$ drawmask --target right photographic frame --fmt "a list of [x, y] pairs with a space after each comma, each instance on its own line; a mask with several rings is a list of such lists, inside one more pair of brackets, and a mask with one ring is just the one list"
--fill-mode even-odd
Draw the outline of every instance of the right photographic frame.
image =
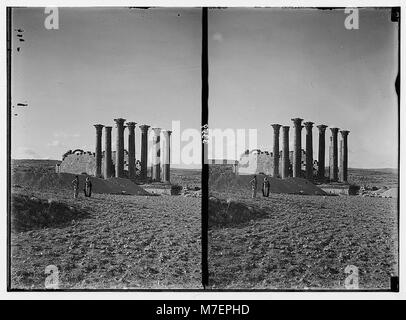
[[369, 8], [208, 8], [209, 122], [209, 141], [206, 149], [209, 168], [208, 181], [208, 290], [336, 291], [399, 291], [399, 88], [400, 8], [383, 7]]

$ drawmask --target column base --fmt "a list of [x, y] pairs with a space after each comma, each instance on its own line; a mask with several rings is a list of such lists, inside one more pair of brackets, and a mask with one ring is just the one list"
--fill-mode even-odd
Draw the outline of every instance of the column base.
[[165, 164], [163, 165], [162, 166], [162, 182], [170, 182], [170, 164]]
[[151, 169], [152, 171], [152, 181], [159, 182], [160, 180], [160, 164], [156, 164], [158, 165], [153, 165]]

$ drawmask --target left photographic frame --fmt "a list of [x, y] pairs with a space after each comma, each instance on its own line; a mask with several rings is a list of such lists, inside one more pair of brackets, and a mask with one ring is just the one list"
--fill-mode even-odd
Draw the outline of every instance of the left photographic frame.
[[201, 64], [202, 8], [138, 8], [118, 7], [70, 8], [8, 7], [7, 11], [8, 29], [8, 201], [8, 290], [202, 290], [201, 250]]

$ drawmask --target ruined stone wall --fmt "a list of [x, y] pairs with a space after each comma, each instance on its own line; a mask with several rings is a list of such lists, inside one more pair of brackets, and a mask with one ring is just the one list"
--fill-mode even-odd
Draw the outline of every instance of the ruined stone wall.
[[[261, 173], [272, 176], [273, 172], [273, 158], [272, 153], [266, 152], [262, 152], [259, 150], [254, 150], [249, 153], [242, 155], [239, 161], [238, 168], [238, 173], [242, 175], [260, 174]], [[281, 165], [279, 169], [281, 175]]]
[[[259, 154], [255, 152], [250, 152], [250, 153], [242, 155], [239, 161], [238, 169], [238, 173], [241, 175], [247, 175], [258, 174], [264, 168], [260, 168], [258, 163], [259, 161]], [[271, 166], [264, 173], [266, 174], [270, 174], [271, 170]]]
[[[259, 174], [263, 174], [273, 176], [273, 153], [271, 152], [256, 150], [254, 150], [249, 153], [246, 153], [241, 156], [238, 165], [238, 174], [245, 175]], [[302, 159], [301, 164], [302, 170], [305, 170], [306, 160], [306, 155], [304, 150], [302, 150]], [[293, 162], [293, 151], [289, 151], [289, 159], [291, 166]], [[283, 163], [282, 162], [282, 151], [280, 151], [279, 156], [279, 164]], [[279, 165], [279, 176], [282, 177], [282, 167], [283, 166]]]
[[[82, 150], [77, 150], [73, 151], [69, 151], [64, 154], [60, 165], [59, 172], [63, 172], [75, 174], [87, 174], [92, 176], [96, 176], [96, 162], [95, 153], [89, 152], [91, 151], [86, 152]], [[124, 170], [128, 172], [128, 154], [127, 150], [124, 150]], [[112, 153], [112, 172], [116, 171], [114, 168], [115, 162], [115, 150]], [[105, 165], [104, 151], [102, 157], [102, 169]]]
[[86, 173], [90, 175], [95, 175], [96, 171], [96, 161], [94, 153], [88, 152], [84, 152], [80, 153], [74, 153], [68, 154], [64, 157], [60, 165], [60, 172], [63, 172], [75, 174], [79, 174]]
[[[274, 161], [273, 157], [273, 153], [270, 153], [262, 152], [258, 154], [257, 155], [257, 169], [258, 173], [262, 173], [268, 175], [273, 176]], [[279, 168], [279, 174], [281, 174], [281, 165]], [[280, 156], [280, 160], [281, 162], [281, 158]]]

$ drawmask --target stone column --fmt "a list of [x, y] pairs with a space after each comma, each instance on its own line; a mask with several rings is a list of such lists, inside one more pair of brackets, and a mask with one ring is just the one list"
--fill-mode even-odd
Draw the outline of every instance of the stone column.
[[95, 148], [96, 168], [96, 177], [100, 177], [102, 173], [102, 130], [104, 126], [100, 124], [97, 124], [93, 126], [96, 128], [96, 141]]
[[279, 137], [281, 124], [272, 124], [271, 127], [272, 126], [274, 131], [273, 148], [273, 177], [276, 178], [279, 176]]
[[104, 169], [104, 178], [106, 179], [111, 177], [112, 175], [112, 156], [111, 141], [111, 137], [112, 127], [110, 126], [106, 126], [105, 129], [105, 150]]
[[147, 175], [148, 147], [148, 130], [150, 126], [146, 125], [140, 125], [139, 127], [141, 131], [141, 172], [140, 177], [143, 181], [147, 179]]
[[340, 142], [341, 146], [341, 150], [340, 160], [341, 158], [340, 165], [340, 179], [343, 183], [348, 181], [348, 135], [350, 131], [346, 130], [341, 130], [340, 132], [342, 136], [342, 138]]
[[301, 175], [301, 161], [302, 155], [301, 148], [302, 150], [301, 143], [301, 133], [302, 127], [301, 123], [303, 119], [299, 118], [295, 118], [290, 120], [292, 120], [293, 121], [294, 125], [294, 140], [293, 161], [293, 177], [300, 177]]
[[332, 154], [332, 136], [330, 136], [329, 139], [329, 163], [328, 176], [330, 180], [332, 177], [332, 169], [333, 165]]
[[163, 130], [163, 153], [162, 180], [164, 182], [170, 182], [170, 149], [171, 151], [170, 144], [170, 138], [172, 131], [168, 130]]
[[124, 125], [125, 119], [119, 118], [114, 120], [116, 123], [117, 132], [116, 135], [116, 151], [115, 176], [118, 177], [124, 177]]
[[161, 129], [159, 128], [152, 128], [154, 134], [153, 136], [152, 167], [152, 180], [155, 181], [160, 181], [160, 135]]
[[313, 178], [313, 151], [312, 138], [312, 134], [313, 122], [305, 122], [304, 125], [306, 129], [306, 178], [312, 180]]
[[339, 168], [338, 171], [339, 181], [343, 181], [342, 178], [342, 174], [343, 170], [342, 166], [343, 158], [343, 141], [342, 139], [338, 139], [338, 158], [339, 156], [338, 164]]
[[134, 122], [127, 122], [128, 134], [128, 169], [129, 177], [130, 179], [134, 179], [136, 175], [135, 174], [135, 129], [136, 123]]
[[283, 132], [282, 143], [282, 178], [284, 179], [288, 177], [289, 175], [289, 166], [290, 162], [289, 157], [289, 126], [283, 126], [282, 128]]
[[318, 160], [318, 176], [320, 179], [324, 179], [325, 175], [325, 131], [327, 127], [326, 125], [318, 125], [317, 127], [319, 130], [319, 141]]
[[330, 180], [334, 181], [338, 181], [338, 134], [339, 128], [330, 128], [332, 134], [331, 141], [331, 152], [330, 173]]

